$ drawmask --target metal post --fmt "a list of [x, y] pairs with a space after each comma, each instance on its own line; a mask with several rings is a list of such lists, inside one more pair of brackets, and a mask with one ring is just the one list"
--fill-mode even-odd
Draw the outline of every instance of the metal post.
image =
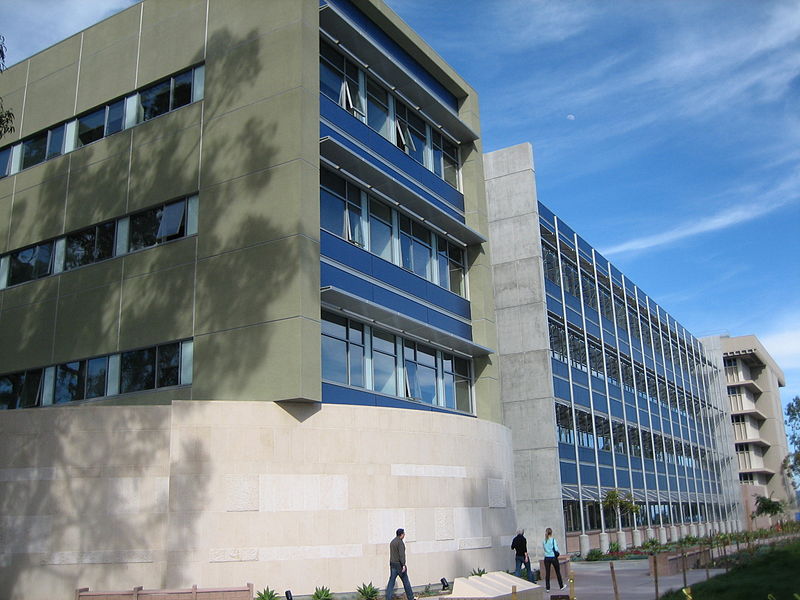
[[576, 600], [574, 588], [575, 588], [574, 581], [574, 575], [572, 569], [571, 572], [569, 579], [569, 594], [570, 600]]
[[615, 572], [614, 561], [609, 561], [610, 568], [614, 595], [615, 600], [619, 600], [619, 595], [617, 581]]
[[517, 600], [517, 587], [516, 585], [512, 585], [511, 592], [511, 600]]
[[710, 579], [709, 569], [709, 565], [712, 559], [713, 555], [713, 538], [709, 537], [709, 543], [708, 554], [705, 561], [706, 580]]
[[658, 574], [658, 570], [657, 553], [653, 552], [652, 554], [653, 558], [653, 568], [655, 587], [655, 600], [659, 600]]
[[685, 547], [682, 547], [681, 551], [682, 561], [683, 588], [687, 588], [686, 565], [686, 554]]

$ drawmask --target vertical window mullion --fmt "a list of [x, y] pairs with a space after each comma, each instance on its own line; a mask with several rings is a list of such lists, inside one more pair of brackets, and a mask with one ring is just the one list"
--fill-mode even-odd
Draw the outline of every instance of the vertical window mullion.
[[372, 327], [364, 324], [363, 329], [364, 359], [364, 389], [374, 390], [373, 364], [372, 355]]

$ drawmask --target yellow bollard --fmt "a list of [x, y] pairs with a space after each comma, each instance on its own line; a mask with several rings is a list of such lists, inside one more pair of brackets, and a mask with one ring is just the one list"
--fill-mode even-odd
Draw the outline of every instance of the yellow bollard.
[[609, 563], [610, 567], [611, 575], [615, 600], [619, 600], [619, 595], [617, 582], [614, 564], [613, 560]]
[[570, 575], [569, 580], [569, 592], [570, 600], [576, 600], [576, 598], [574, 590], [574, 575]]
[[686, 600], [693, 600], [692, 596], [691, 589], [690, 587], [686, 587], [682, 589], [682, 591], [686, 598]]

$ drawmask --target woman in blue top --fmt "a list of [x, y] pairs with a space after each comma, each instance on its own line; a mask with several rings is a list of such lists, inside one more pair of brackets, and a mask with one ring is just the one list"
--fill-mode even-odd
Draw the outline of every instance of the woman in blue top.
[[546, 591], [550, 592], [550, 566], [553, 565], [558, 581], [559, 585], [562, 590], [566, 587], [563, 583], [558, 558], [560, 553], [557, 542], [553, 536], [551, 528], [546, 528], [545, 537], [543, 543]]

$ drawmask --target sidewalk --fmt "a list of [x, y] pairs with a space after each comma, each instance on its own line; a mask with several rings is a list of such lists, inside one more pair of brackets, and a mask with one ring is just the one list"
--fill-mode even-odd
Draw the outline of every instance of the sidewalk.
[[[609, 561], [598, 561], [596, 562], [572, 562], [572, 567], [575, 586], [575, 599], [580, 600], [614, 600], [614, 596]], [[648, 560], [622, 560], [614, 562], [620, 600], [655, 600], [654, 578], [648, 575]], [[679, 574], [669, 576], [659, 576], [659, 596], [673, 589], [677, 590], [683, 588], [683, 574]], [[706, 579], [705, 569], [693, 569], [686, 572], [688, 586]], [[710, 578], [725, 571], [724, 569], [709, 569]], [[557, 587], [557, 583], [551, 577], [551, 586]], [[567, 592], [569, 588], [559, 593], [563, 594]], [[553, 594], [558, 592], [552, 590]]]

